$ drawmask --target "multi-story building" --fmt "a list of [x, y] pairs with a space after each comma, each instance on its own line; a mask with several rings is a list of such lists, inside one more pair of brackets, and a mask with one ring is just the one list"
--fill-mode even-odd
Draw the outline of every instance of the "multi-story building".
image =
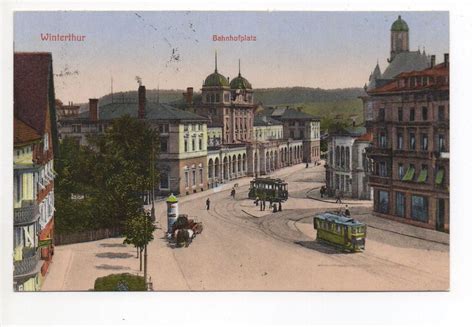
[[90, 99], [89, 112], [84, 112], [75, 117], [63, 117], [60, 121], [60, 137], [75, 137], [82, 144], [87, 144], [87, 136], [104, 132], [112, 120], [124, 115], [145, 119], [160, 130], [161, 151], [157, 160], [161, 177], [159, 191], [187, 194], [204, 190], [243, 176], [255, 176], [269, 174], [277, 169], [298, 163], [316, 161], [320, 159], [319, 141], [320, 135], [318, 118], [294, 109], [288, 108], [282, 111], [267, 110], [256, 117], [252, 86], [240, 73], [240, 66], [238, 76], [231, 80], [218, 73], [216, 60], [214, 72], [205, 78], [202, 88], [201, 100], [194, 102], [193, 88], [189, 86], [183, 95], [185, 103], [185, 111], [170, 106], [146, 101], [145, 87], [141, 85], [138, 91], [138, 103], [128, 101], [114, 102], [98, 107], [96, 99]]
[[373, 132], [374, 138], [372, 146], [367, 149], [368, 155], [373, 160], [372, 174], [369, 178], [369, 185], [374, 188], [374, 212], [380, 216], [419, 226], [445, 231], [449, 231], [449, 55], [445, 54], [444, 62], [433, 66], [426, 69], [401, 73], [390, 82], [378, 87], [368, 90], [368, 96], [363, 98], [366, 126]]
[[165, 193], [186, 194], [193, 193], [207, 189], [207, 153], [208, 141], [207, 122], [206, 118], [162, 103], [147, 101], [145, 86], [141, 85], [138, 90], [138, 101], [121, 100], [98, 106], [98, 99], [89, 99], [89, 111], [84, 112], [75, 117], [63, 117], [60, 121], [60, 138], [71, 137], [77, 139], [80, 144], [88, 145], [87, 136], [103, 133], [111, 124], [113, 120], [127, 115], [141, 119], [146, 119], [159, 134], [160, 151], [157, 158], [157, 167], [160, 175], [158, 193]]
[[14, 243], [15, 247], [14, 260], [14, 289], [19, 290], [38, 290], [41, 286], [43, 279], [46, 274], [54, 252], [53, 236], [54, 232], [54, 151], [57, 146], [54, 90], [52, 64], [52, 57], [50, 53], [15, 53], [14, 58], [14, 136]]
[[326, 163], [326, 183], [329, 194], [342, 194], [346, 197], [361, 199], [372, 199], [372, 190], [368, 185], [368, 177], [366, 173], [368, 168], [365, 150], [369, 145], [372, 140], [372, 135], [366, 132], [366, 128], [362, 127], [351, 127], [336, 131], [331, 133], [328, 139], [328, 159]]
[[271, 119], [280, 122], [283, 133], [281, 139], [288, 140], [297, 140], [302, 142], [302, 148], [301, 161], [310, 163], [320, 160], [320, 120], [319, 118], [304, 112], [299, 109], [290, 108], [288, 105], [284, 108], [264, 108], [256, 114], [261, 119]]

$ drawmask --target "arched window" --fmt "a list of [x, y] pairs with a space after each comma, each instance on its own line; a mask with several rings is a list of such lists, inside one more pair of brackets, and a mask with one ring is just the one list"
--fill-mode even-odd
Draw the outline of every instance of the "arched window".
[[213, 178], [213, 171], [214, 169], [213, 164], [214, 164], [212, 159], [209, 159], [208, 166], [208, 178]]

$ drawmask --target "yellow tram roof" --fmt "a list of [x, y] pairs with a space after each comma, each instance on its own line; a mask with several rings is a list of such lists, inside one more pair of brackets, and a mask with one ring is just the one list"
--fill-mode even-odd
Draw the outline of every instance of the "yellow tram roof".
[[326, 213], [318, 214], [317, 213], [316, 218], [330, 222], [336, 223], [338, 224], [350, 226], [354, 227], [361, 226], [365, 226], [365, 224], [350, 217], [334, 213], [328, 212], [324, 212]]

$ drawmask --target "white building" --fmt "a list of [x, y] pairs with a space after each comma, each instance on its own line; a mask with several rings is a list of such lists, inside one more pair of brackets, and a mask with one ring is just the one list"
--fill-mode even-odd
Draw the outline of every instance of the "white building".
[[365, 127], [352, 127], [330, 134], [328, 141], [328, 159], [326, 165], [326, 182], [328, 191], [330, 195], [334, 195], [340, 192], [346, 197], [361, 199], [372, 199], [372, 191], [368, 186], [368, 178], [366, 174], [367, 168], [367, 160], [365, 154], [365, 150], [368, 146], [371, 140], [372, 136], [366, 132]]

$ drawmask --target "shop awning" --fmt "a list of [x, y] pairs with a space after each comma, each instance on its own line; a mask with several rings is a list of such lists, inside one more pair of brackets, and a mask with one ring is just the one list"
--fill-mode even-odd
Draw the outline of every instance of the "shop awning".
[[410, 167], [405, 174], [402, 180], [403, 181], [412, 181], [415, 173], [415, 169], [412, 167]]
[[427, 169], [422, 169], [420, 172], [419, 176], [418, 177], [417, 182], [426, 182], [427, 178]]
[[440, 171], [439, 169], [436, 175], [435, 182], [437, 185], [442, 184], [444, 177], [444, 169], [440, 169]]

